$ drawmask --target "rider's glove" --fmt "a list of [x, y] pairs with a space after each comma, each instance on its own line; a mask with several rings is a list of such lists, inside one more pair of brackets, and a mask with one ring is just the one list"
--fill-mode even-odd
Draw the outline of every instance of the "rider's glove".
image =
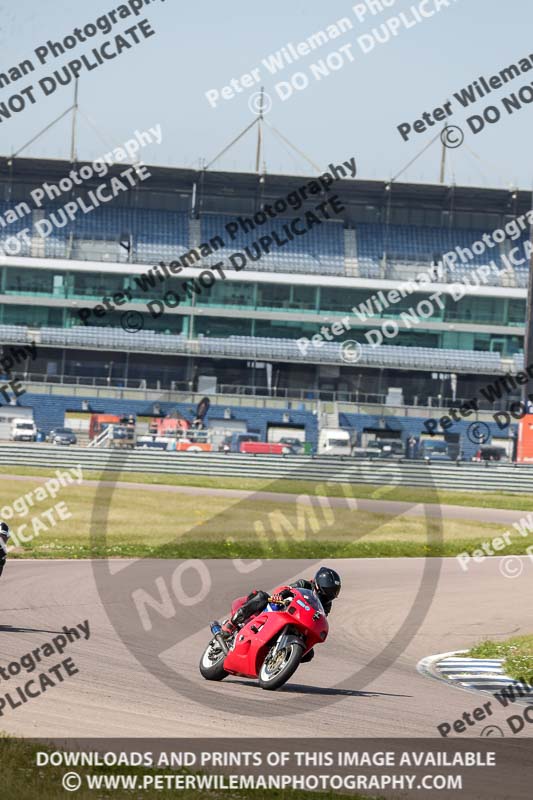
[[294, 596], [292, 591], [290, 587], [286, 587], [272, 596], [271, 601], [275, 604], [285, 605], [291, 601]]

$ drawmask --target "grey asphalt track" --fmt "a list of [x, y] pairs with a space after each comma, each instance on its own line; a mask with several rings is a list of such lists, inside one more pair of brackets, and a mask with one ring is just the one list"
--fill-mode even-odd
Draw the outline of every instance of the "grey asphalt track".
[[[388, 514], [400, 517], [404, 516], [425, 517], [486, 522], [500, 524], [511, 524], [527, 516], [527, 512], [508, 509], [497, 509], [472, 506], [468, 507], [445, 504], [415, 504], [411, 502], [334, 497], [329, 497], [327, 502], [330, 506], [372, 513]], [[213, 497], [225, 497], [231, 500], [267, 501], [281, 503], [320, 504], [321, 498], [317, 495], [302, 495], [286, 493], [186, 486], [175, 486], [163, 484], [149, 484], [126, 481], [115, 482], [111, 481], [99, 481], [98, 486], [136, 490], [144, 492], [174, 493], [191, 495], [208, 498]], [[16, 481], [45, 483], [46, 478], [5, 474], [3, 478]], [[94, 486], [96, 482], [84, 480], [82, 486]]]
[[[165, 619], [165, 634], [177, 624], [173, 646], [157, 632], [149, 638], [143, 630], [131, 599], [130, 570], [142, 577], [143, 585], [154, 586], [162, 571], [175, 570], [178, 562], [112, 561], [113, 581], [103, 604], [90, 561], [10, 561], [0, 583], [0, 666], [4, 666], [43, 644], [64, 627], [89, 619], [91, 639], [70, 644], [63, 657], [71, 656], [80, 672], [19, 708], [4, 709], [0, 729], [13, 734], [50, 737], [155, 736], [293, 736], [300, 727], [309, 735], [338, 737], [437, 736], [436, 725], [458, 718], [487, 700], [486, 696], [459, 690], [416, 673], [417, 662], [424, 656], [464, 648], [485, 638], [531, 632], [531, 608], [533, 600], [533, 560], [519, 559], [524, 571], [515, 579], [505, 578], [500, 571], [500, 558], [487, 559], [464, 574], [455, 559], [445, 559], [435, 587], [430, 586], [418, 603], [422, 619], [413, 619], [403, 627], [410, 641], [389, 647], [390, 653], [382, 652], [406, 620], [426, 565], [423, 559], [366, 559], [331, 562], [343, 573], [344, 589], [330, 616], [331, 630], [328, 642], [318, 647], [314, 662], [301, 666], [288, 685], [277, 693], [261, 691], [253, 682], [231, 677], [219, 684], [207, 683], [198, 672], [198, 660], [208, 639], [208, 621], [224, 613], [231, 597], [248, 591], [260, 573], [262, 588], [270, 589], [277, 583], [308, 573], [313, 565], [298, 561], [268, 562], [258, 571], [251, 565], [218, 560], [205, 563], [220, 590], [202, 603], [183, 608], [192, 624], [185, 639], [175, 618]], [[156, 650], [164, 650], [162, 660], [174, 674], [186, 676], [190, 682], [176, 689], [162, 682], [164, 667], [155, 665], [148, 672], [131, 653], [132, 648], [145, 662]], [[25, 675], [0, 681], [0, 697], [27, 680]], [[503, 726], [509, 713], [495, 704], [490, 723]], [[484, 724], [477, 724], [463, 735], [478, 735]], [[120, 636], [115, 630], [108, 615], [120, 622]], [[61, 660], [52, 656], [46, 663], [46, 668]], [[433, 559], [430, 571], [435, 572], [440, 560]], [[423, 608], [425, 600], [430, 604], [426, 615]], [[368, 684], [361, 676], [371, 672]]]

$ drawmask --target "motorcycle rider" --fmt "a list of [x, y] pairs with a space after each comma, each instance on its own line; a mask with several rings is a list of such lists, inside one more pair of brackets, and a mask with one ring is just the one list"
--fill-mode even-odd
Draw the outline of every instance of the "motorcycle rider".
[[[249, 618], [262, 612], [271, 600], [273, 604], [282, 604], [284, 600], [291, 596], [291, 588], [307, 589], [314, 591], [320, 600], [326, 616], [330, 613], [333, 601], [339, 595], [341, 588], [341, 580], [339, 574], [333, 569], [324, 566], [319, 568], [312, 580], [300, 579], [283, 588], [270, 598], [269, 594], [262, 590], [254, 590], [248, 595], [244, 604], [237, 610], [233, 616], [222, 625], [222, 634], [228, 638], [247, 622]], [[313, 657], [315, 651], [311, 650], [302, 661], [309, 662]]]
[[7, 558], [7, 543], [11, 535], [7, 523], [0, 521], [0, 575], [1, 577]]

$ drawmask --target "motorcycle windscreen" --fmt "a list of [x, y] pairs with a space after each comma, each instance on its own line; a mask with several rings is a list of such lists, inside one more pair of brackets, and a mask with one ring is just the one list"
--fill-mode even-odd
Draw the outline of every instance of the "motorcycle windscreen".
[[309, 589], [299, 589], [300, 593], [308, 604], [309, 605], [316, 610], [321, 612], [321, 613], [325, 614], [324, 609], [316, 593]]
[[293, 620], [305, 633], [305, 641], [308, 649], [322, 642], [327, 638], [329, 627], [326, 614], [319, 598], [312, 590], [306, 589], [298, 589], [295, 593], [295, 597], [288, 611]]

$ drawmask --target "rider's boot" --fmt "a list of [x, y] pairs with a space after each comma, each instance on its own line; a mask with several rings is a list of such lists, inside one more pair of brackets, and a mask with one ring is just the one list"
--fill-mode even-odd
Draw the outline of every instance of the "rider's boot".
[[222, 628], [221, 632], [226, 638], [230, 638], [242, 625], [244, 622], [244, 616], [242, 613], [242, 609], [239, 609], [231, 618], [227, 620], [222, 624]]
[[233, 621], [229, 619], [222, 623], [221, 630], [222, 635], [226, 638], [230, 638], [239, 628], [232, 622]]

